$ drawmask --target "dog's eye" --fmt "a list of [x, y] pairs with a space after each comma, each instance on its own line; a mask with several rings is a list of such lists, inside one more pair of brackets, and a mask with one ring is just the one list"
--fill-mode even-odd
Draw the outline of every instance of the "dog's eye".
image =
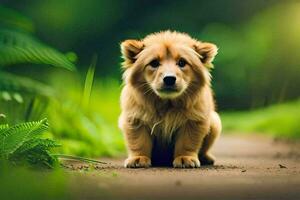
[[180, 68], [186, 67], [185, 66], [187, 63], [185, 59], [181, 58], [180, 58], [177, 64]]
[[159, 60], [155, 59], [153, 60], [148, 64], [152, 67], [155, 68], [156, 68], [160, 66], [160, 64]]

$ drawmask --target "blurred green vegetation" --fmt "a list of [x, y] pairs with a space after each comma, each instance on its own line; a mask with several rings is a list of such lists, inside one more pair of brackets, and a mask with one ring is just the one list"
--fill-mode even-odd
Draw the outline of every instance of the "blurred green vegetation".
[[[51, 129], [54, 136], [57, 139], [62, 143], [61, 152], [68, 154], [74, 154], [84, 156], [115, 156], [124, 153], [123, 137], [117, 126], [117, 120], [120, 112], [119, 103], [119, 96], [121, 88], [119, 82], [111, 79], [96, 80], [92, 88], [88, 105], [84, 101], [84, 80], [81, 79], [80, 76], [68, 73], [61, 73], [59, 74], [53, 73], [51, 80], [53, 86], [60, 95], [57, 100], [50, 103], [47, 114], [51, 123]], [[60, 85], [63, 81], [64, 86]]]
[[38, 200], [43, 199], [47, 200], [60, 199], [71, 199], [71, 194], [67, 192], [68, 185], [67, 176], [63, 172], [59, 170], [53, 171], [37, 171], [29, 170], [25, 168], [19, 168], [13, 167], [4, 163], [0, 163], [0, 187], [1, 199], [5, 199], [16, 200], [25, 199]]
[[117, 120], [120, 112], [119, 97], [121, 86], [120, 54], [119, 45], [122, 40], [129, 38], [140, 38], [152, 32], [169, 29], [186, 32], [198, 39], [216, 43], [220, 51], [215, 61], [215, 68], [212, 72], [213, 78], [213, 87], [215, 91], [219, 110], [223, 113], [224, 131], [255, 132], [266, 132], [280, 137], [299, 138], [300, 134], [296, 122], [298, 118], [300, 89], [300, 14], [300, 3], [291, 0], [283, 1], [273, 0], [265, 1], [253, 0], [241, 1], [237, 0], [219, 1], [173, 1], [163, 0], [145, 1], [133, 0], [129, 3], [121, 0], [88, 0], [83, 3], [79, 0], [47, 1], [30, 0], [25, 3], [15, 0], [3, 0], [0, 9], [0, 124], [14, 124], [27, 121], [38, 120], [48, 117], [51, 130], [44, 135], [62, 144], [59, 153], [96, 157], [101, 156], [115, 156], [125, 153], [123, 137], [117, 126]]
[[[54, 139], [60, 143], [59, 153], [86, 156], [109, 156], [118, 155], [125, 151], [121, 134], [118, 130], [116, 120], [119, 113], [118, 101], [120, 90], [120, 83], [109, 78], [100, 82], [94, 79], [94, 72], [97, 64], [97, 60], [95, 55], [86, 75], [75, 72], [75, 67], [72, 62], [76, 61], [77, 55], [71, 52], [64, 54], [38, 40], [33, 32], [34, 26], [26, 17], [13, 10], [4, 7], [0, 7], [1, 12], [0, 27], [0, 112], [0, 123], [5, 124], [1, 133], [6, 143], [1, 146], [0, 158], [19, 157], [28, 161], [41, 160], [41, 164], [53, 165], [55, 159], [47, 150], [58, 145], [51, 140], [35, 139], [31, 141], [26, 135], [30, 133], [34, 138], [36, 134], [30, 124], [24, 124], [23, 129], [13, 128], [15, 124], [41, 119], [45, 117], [49, 119], [51, 129], [43, 136]], [[21, 146], [31, 147], [21, 154], [5, 146]], [[73, 72], [67, 72], [66, 70], [50, 69], [49, 66], [63, 68]], [[12, 126], [13, 133], [7, 126]], [[35, 68], [34, 72], [27, 72]], [[12, 152], [6, 155], [6, 151]], [[48, 163], [49, 158], [53, 159]], [[98, 89], [97, 93], [93, 92]]]
[[247, 109], [260, 107], [289, 100], [297, 99], [300, 95], [300, 59], [299, 55], [300, 51], [300, 41], [299, 37], [300, 29], [300, 3], [288, 3], [286, 2], [267, 9], [262, 12], [257, 14], [244, 24], [236, 27], [232, 27], [221, 24], [212, 24], [207, 26], [201, 34], [203, 38], [216, 43], [220, 48], [220, 53], [215, 62], [216, 69], [214, 71], [214, 85], [219, 105], [223, 109]]
[[247, 133], [258, 133], [256, 134], [264, 133], [269, 134], [275, 137], [280, 138], [297, 139], [300, 135], [300, 117], [299, 113], [300, 109], [300, 100], [292, 102], [274, 105], [256, 110], [248, 112], [242, 111], [229, 113], [224, 113], [221, 115], [223, 126], [224, 132]]
[[213, 72], [214, 79], [213, 83], [219, 108], [229, 110], [250, 109], [295, 99], [300, 96], [299, 82], [300, 60], [299, 19], [300, 3], [293, 0], [280, 1], [276, 0], [263, 1], [259, 0], [248, 0], [244, 1], [234, 0], [197, 1], [193, 0], [180, 1], [162, 0], [147, 1], [133, 0], [129, 2], [118, 0], [111, 1], [105, 0], [88, 0], [83, 3], [79, 0], [63, 0], [41, 1], [31, 0], [23, 4], [16, 0], [4, 0], [4, 5], [15, 9], [32, 19], [38, 28], [33, 28], [27, 20], [23, 20], [28, 29], [36, 30], [37, 35], [45, 41], [61, 50], [72, 50], [79, 55], [78, 67], [80, 72], [85, 72], [93, 54], [97, 52], [99, 62], [96, 71], [97, 77], [120, 79], [120, 72], [119, 68], [120, 58], [119, 44], [123, 40], [129, 38], [140, 38], [152, 32], [169, 29], [186, 32], [198, 39], [216, 43], [220, 50], [215, 62], [215, 68]]

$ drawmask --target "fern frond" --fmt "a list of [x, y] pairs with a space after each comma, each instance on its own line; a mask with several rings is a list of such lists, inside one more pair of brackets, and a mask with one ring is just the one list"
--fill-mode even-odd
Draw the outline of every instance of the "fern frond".
[[57, 67], [61, 67], [70, 70], [75, 70], [75, 66], [65, 55], [54, 49], [42, 43], [28, 34], [8, 29], [0, 29], [0, 66], [6, 66], [14, 64], [30, 63], [37, 64], [44, 64], [53, 66]]
[[54, 96], [55, 93], [53, 89], [45, 84], [42, 83], [29, 78], [16, 75], [0, 71], [0, 91], [17, 92], [24, 92], [33, 94], [38, 95], [46, 96], [51, 97], [49, 96]]
[[28, 150], [21, 153], [15, 153], [9, 156], [8, 160], [14, 163], [18, 164], [22, 164], [27, 163], [32, 165], [45, 167], [52, 168], [53, 168], [54, 165], [58, 163], [58, 160], [56, 156], [51, 155], [49, 151], [43, 148], [40, 148], [39, 146], [35, 146], [32, 148], [28, 149]]
[[[0, 124], [0, 135], [2, 135], [3, 133], [8, 130], [9, 126], [8, 124]], [[0, 136], [1, 137], [1, 136]]]
[[48, 139], [35, 138], [27, 141], [14, 152], [14, 154], [20, 154], [25, 152], [29, 150], [34, 148], [37, 149], [44, 150], [48, 150], [55, 147], [59, 147], [60, 145], [56, 142], [52, 140]]
[[16, 125], [9, 128], [0, 135], [0, 142], [1, 146], [0, 153], [0, 157], [6, 157], [10, 154], [12, 154], [21, 146], [27, 141], [35, 138], [43, 132], [49, 128], [48, 123], [46, 119], [36, 122], [28, 122]]

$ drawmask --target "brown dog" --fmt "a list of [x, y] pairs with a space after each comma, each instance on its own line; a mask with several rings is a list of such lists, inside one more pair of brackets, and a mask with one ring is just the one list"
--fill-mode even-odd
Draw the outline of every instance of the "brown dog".
[[129, 155], [125, 162], [125, 166], [133, 168], [138, 167], [148, 167], [152, 164], [157, 165], [172, 165], [179, 168], [200, 167], [200, 160], [202, 165], [213, 164], [214, 160], [213, 156], [208, 152], [221, 131], [221, 122], [219, 117], [215, 110], [214, 102], [210, 82], [211, 80], [209, 71], [212, 66], [212, 62], [217, 52], [217, 48], [214, 44], [197, 41], [186, 34], [176, 32], [166, 31], [152, 34], [141, 40], [127, 40], [121, 43], [122, 54], [124, 59], [122, 66], [124, 70], [123, 78], [125, 83], [121, 96], [121, 102], [122, 112], [119, 119], [119, 125], [125, 136]]

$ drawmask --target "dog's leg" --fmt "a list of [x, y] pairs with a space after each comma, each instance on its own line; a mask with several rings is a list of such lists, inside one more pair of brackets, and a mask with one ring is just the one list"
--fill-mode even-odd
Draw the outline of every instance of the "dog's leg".
[[200, 149], [203, 140], [209, 129], [209, 128], [208, 124], [204, 124], [197, 122], [188, 122], [187, 124], [178, 131], [178, 133], [175, 145], [174, 157], [173, 166], [176, 168], [187, 168], [200, 167], [200, 163], [198, 157], [198, 153]]
[[151, 165], [151, 158], [152, 144], [152, 140], [150, 135], [146, 128], [147, 127], [141, 126], [137, 128], [128, 128], [124, 131], [128, 149], [128, 153], [129, 155], [127, 159], [125, 161], [125, 167], [132, 168], [137, 168], [150, 167]]
[[199, 158], [202, 166], [203, 165], [213, 165], [215, 161], [215, 159], [213, 155], [209, 153], [209, 151], [220, 134], [221, 132], [221, 121], [219, 115], [215, 112], [214, 111], [211, 115], [211, 120], [210, 133], [204, 138], [202, 146], [199, 153]]

